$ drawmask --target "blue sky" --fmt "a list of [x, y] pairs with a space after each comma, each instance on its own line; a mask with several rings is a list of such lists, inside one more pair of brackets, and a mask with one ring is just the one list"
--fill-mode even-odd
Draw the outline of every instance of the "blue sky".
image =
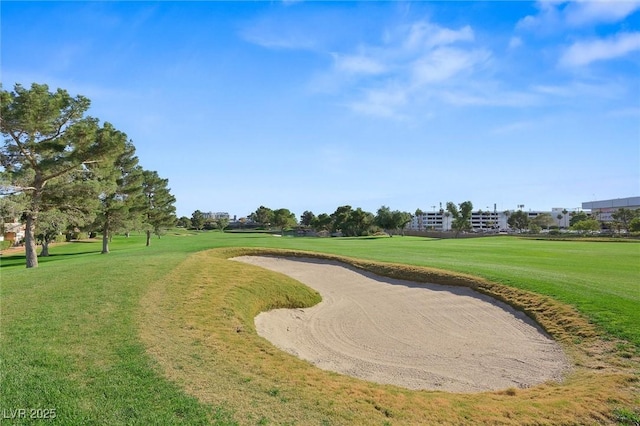
[[405, 211], [430, 210], [441, 203], [472, 201], [476, 210], [489, 208], [549, 210], [553, 207], [577, 208], [585, 201], [640, 195], [640, 2], [589, 1], [497, 2], [23, 2], [1, 2], [1, 65], [3, 89], [39, 82], [87, 96], [93, 103], [89, 114], [112, 123], [132, 139], [143, 167], [168, 178], [179, 215], [191, 216], [192, 211], [226, 211], [241, 218], [259, 207], [288, 208], [299, 216], [305, 210], [326, 214], [345, 204], [373, 212], [383, 205]]

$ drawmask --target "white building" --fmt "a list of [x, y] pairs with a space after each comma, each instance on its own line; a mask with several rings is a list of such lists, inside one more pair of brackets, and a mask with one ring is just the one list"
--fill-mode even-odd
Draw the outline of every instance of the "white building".
[[227, 212], [204, 212], [203, 215], [205, 219], [210, 219], [214, 220], [225, 219], [230, 220], [230, 214]]
[[[472, 212], [471, 219], [471, 223], [472, 229], [476, 232], [489, 232], [506, 231], [510, 229], [507, 221], [510, 215], [515, 212], [514, 210], [504, 211], [501, 212], [494, 209], [494, 211], [484, 211], [480, 210]], [[406, 227], [411, 230], [422, 231], [450, 231], [453, 220], [450, 213], [446, 211], [433, 211], [431, 212], [425, 212], [421, 215], [414, 215], [410, 224]], [[558, 227], [562, 228], [569, 228], [570, 212], [576, 209], [571, 210], [563, 208], [555, 208], [550, 211], [530, 211], [526, 212], [530, 220], [544, 213], [550, 214]]]

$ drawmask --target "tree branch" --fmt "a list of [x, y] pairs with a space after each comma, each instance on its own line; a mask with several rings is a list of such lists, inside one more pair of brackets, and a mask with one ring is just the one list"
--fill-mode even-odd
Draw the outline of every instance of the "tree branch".
[[25, 148], [23, 144], [20, 140], [19, 136], [16, 136], [13, 132], [9, 132], [9, 134], [15, 142], [17, 146], [20, 151], [27, 159], [35, 171], [36, 169], [37, 171], [37, 162], [33, 157], [29, 151]]
[[86, 160], [88, 161], [83, 161], [72, 165], [68, 167], [50, 175], [43, 178], [43, 182], [46, 182], [50, 180], [65, 174], [68, 172], [81, 165], [98, 163], [101, 161], [99, 160]]
[[0, 186], [0, 194], [5, 195], [12, 195], [20, 193], [26, 191], [32, 191], [36, 189], [35, 187], [26, 187], [6, 186]]

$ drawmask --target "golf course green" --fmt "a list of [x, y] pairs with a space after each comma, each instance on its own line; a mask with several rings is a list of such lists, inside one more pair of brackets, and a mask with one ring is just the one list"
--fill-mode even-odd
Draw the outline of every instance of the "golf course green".
[[[30, 424], [37, 418], [52, 424], [423, 424], [638, 424], [640, 417], [638, 358], [640, 353], [640, 243], [605, 241], [551, 241], [502, 236], [468, 239], [431, 239], [415, 237], [335, 238], [275, 237], [269, 234], [172, 231], [145, 247], [144, 235], [114, 236], [110, 253], [102, 256], [99, 239], [53, 245], [37, 269], [26, 269], [21, 251], [4, 251], [0, 260], [0, 415], [6, 424]], [[261, 311], [277, 307], [305, 307], [319, 302], [317, 293], [285, 276], [227, 260], [236, 254], [277, 253], [295, 255], [300, 253], [335, 258], [378, 273], [418, 279], [433, 276], [442, 284], [451, 279], [512, 303], [535, 318], [565, 349], [577, 366], [563, 383], [475, 394], [416, 391], [374, 384], [320, 370], [277, 349], [254, 332], [253, 317]]]

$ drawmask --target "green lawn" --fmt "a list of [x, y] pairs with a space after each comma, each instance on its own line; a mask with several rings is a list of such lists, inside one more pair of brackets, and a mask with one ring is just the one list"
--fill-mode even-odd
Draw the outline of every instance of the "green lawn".
[[574, 306], [610, 335], [625, 339], [640, 349], [640, 243], [524, 240], [512, 237], [491, 237], [478, 239], [434, 240], [411, 237], [340, 239], [277, 237], [259, 234], [182, 233], [152, 240], [152, 247], [144, 247], [144, 236], [116, 237], [111, 245], [112, 254], [100, 255], [100, 242], [81, 242], [51, 247], [52, 256], [41, 260], [38, 269], [25, 270], [23, 256], [2, 255], [0, 299], [0, 415], [8, 416], [15, 409], [56, 409], [56, 424], [205, 424], [211, 421], [227, 424], [232, 423], [232, 414], [221, 408], [201, 404], [175, 384], [163, 378], [147, 355], [137, 333], [135, 321], [141, 298], [151, 285], [164, 277], [192, 253], [215, 247], [271, 247], [323, 252], [373, 260], [435, 267], [477, 275], [498, 282], [547, 295]]

